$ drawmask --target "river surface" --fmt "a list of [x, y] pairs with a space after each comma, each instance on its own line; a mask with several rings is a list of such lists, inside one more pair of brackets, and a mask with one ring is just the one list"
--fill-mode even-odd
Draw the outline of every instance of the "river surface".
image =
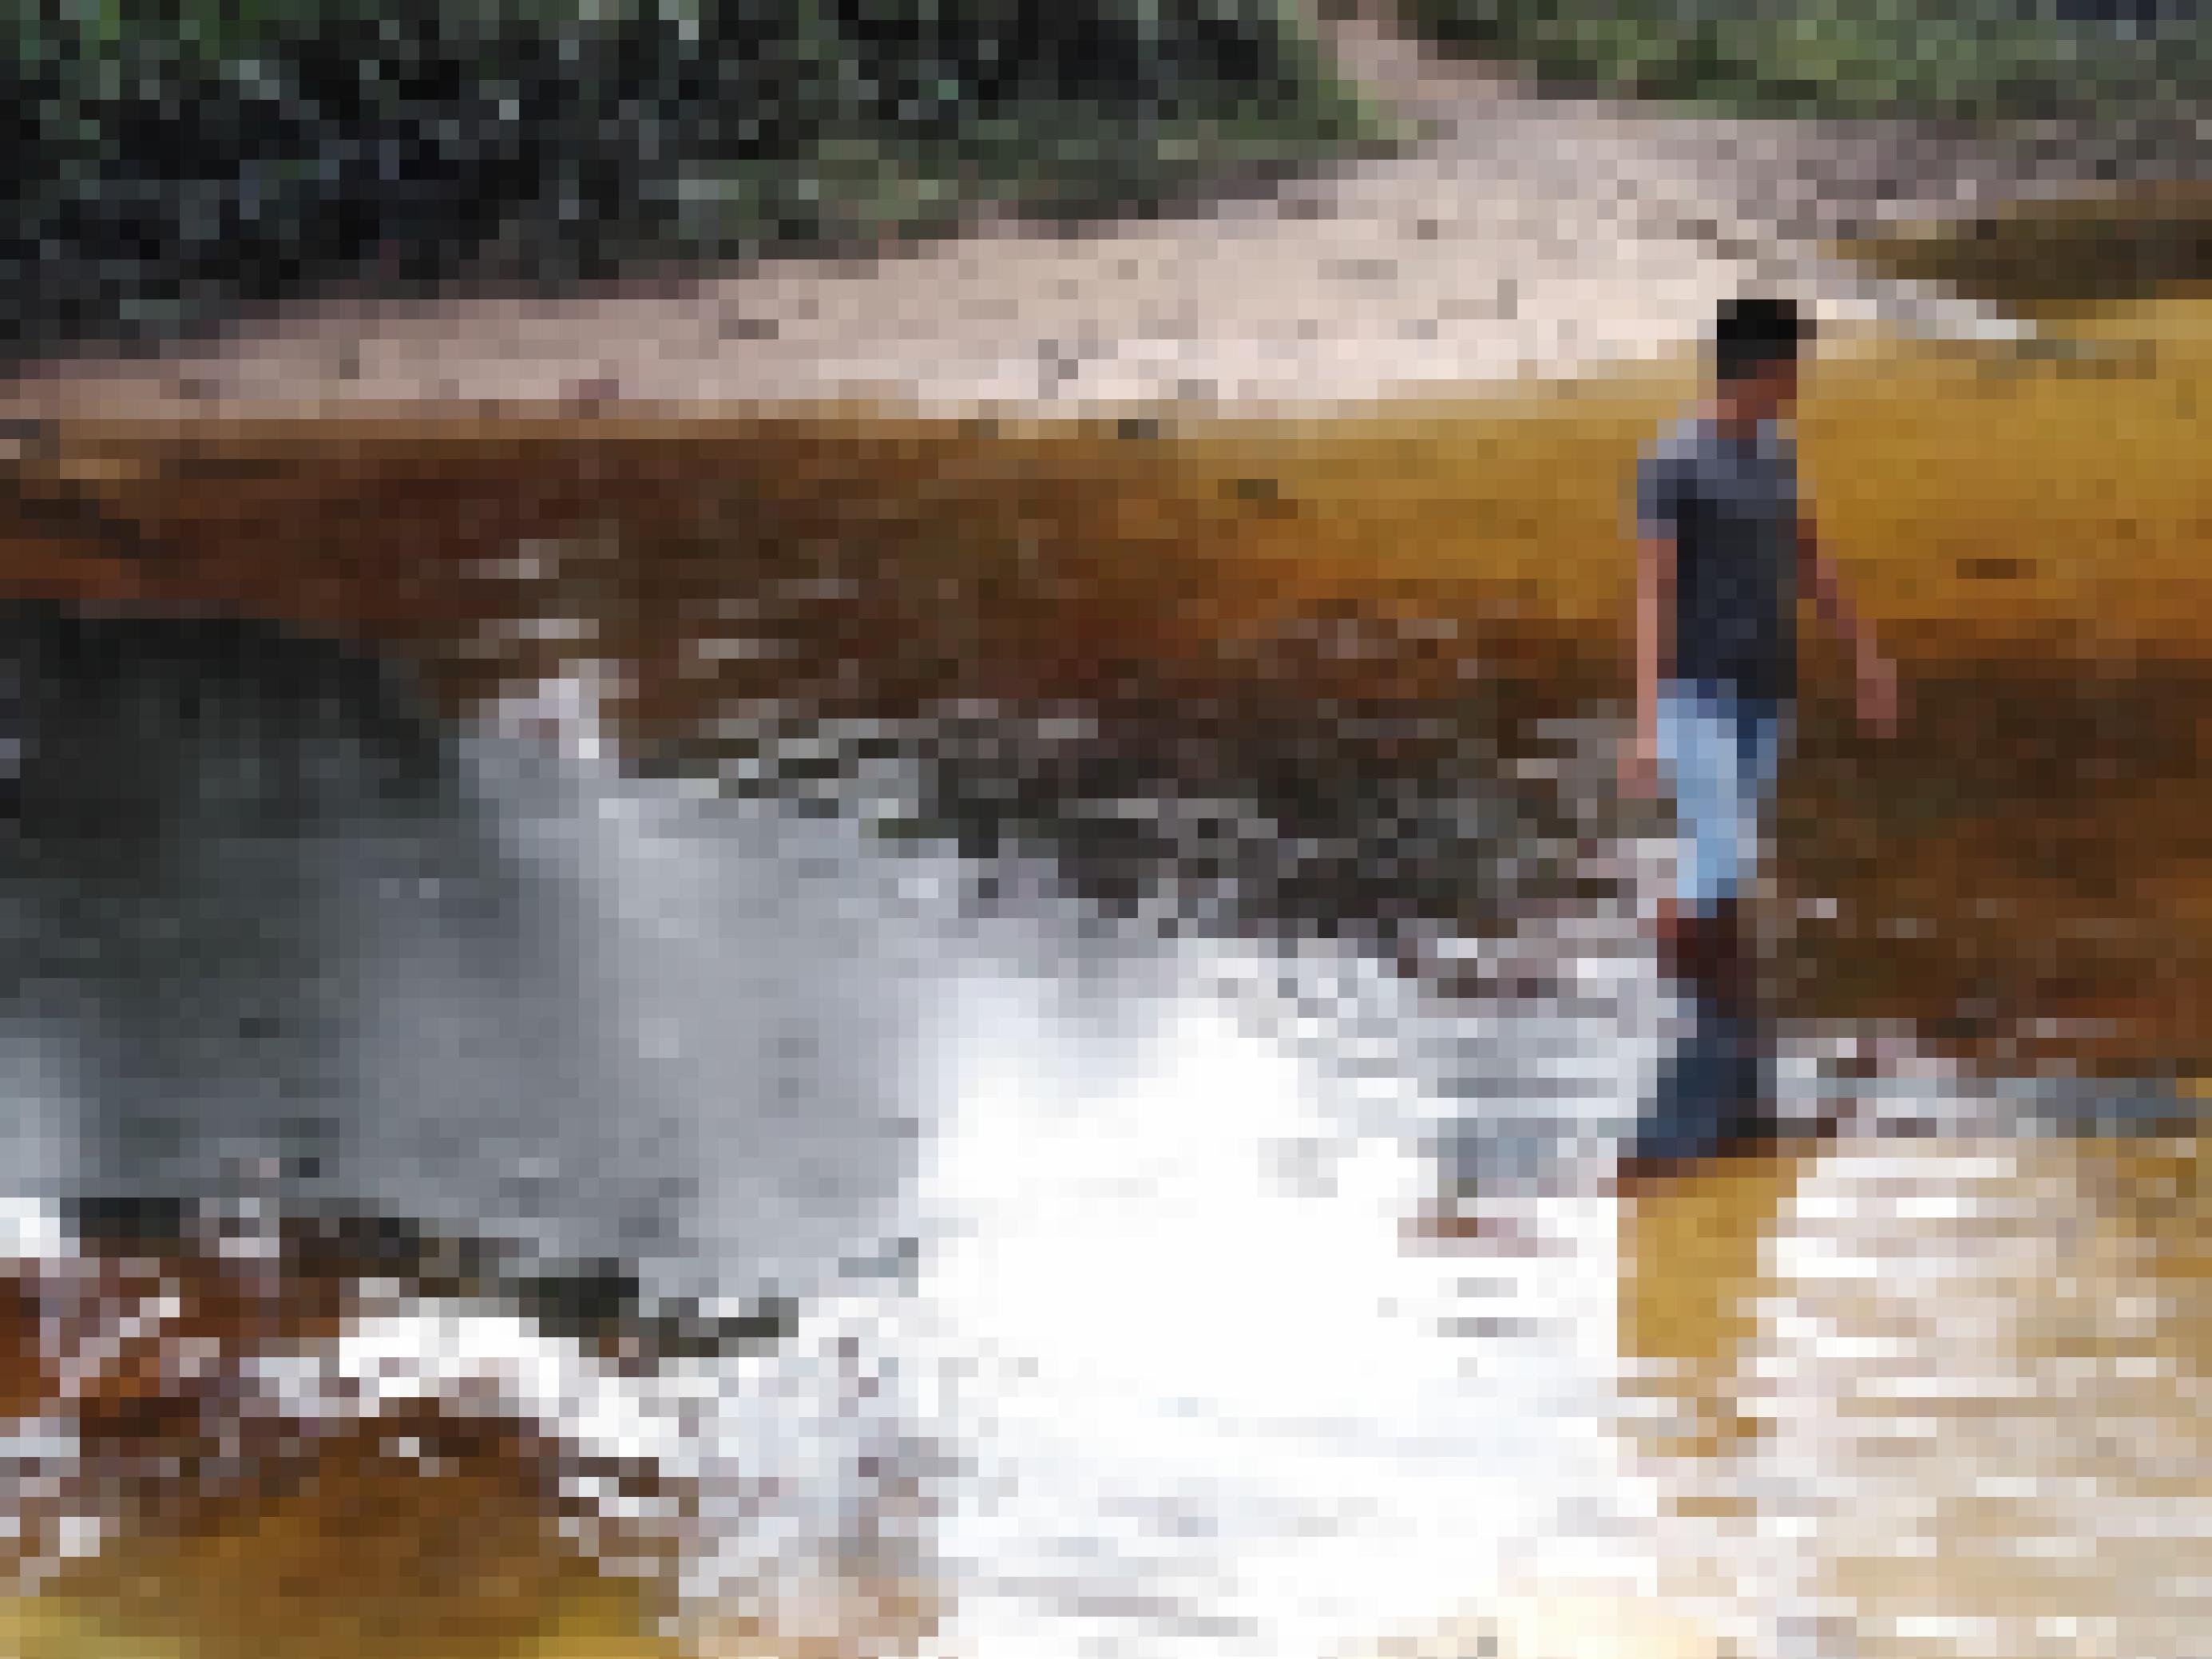
[[[969, 1659], [1339, 1654], [1401, 1636], [1448, 1651], [1709, 1651], [1724, 1638], [1752, 1655], [2189, 1655], [2212, 1626], [2212, 1518], [2197, 1379], [2204, 1330], [2195, 1139], [2153, 1133], [2179, 1109], [2154, 1090], [1976, 1079], [1917, 1056], [1901, 1033], [1790, 1029], [1784, 1066], [1793, 1112], [1842, 1103], [1849, 1127], [1826, 1152], [1702, 1175], [1631, 1206], [1602, 1182], [1674, 1028], [1633, 920], [1669, 853], [1595, 805], [1609, 734], [1570, 725], [1510, 758], [1485, 750], [1301, 799], [1225, 765], [1124, 763], [1080, 715], [1016, 722], [983, 711], [905, 727], [759, 719], [708, 769], [644, 777], [615, 755], [588, 672], [544, 681], [459, 725], [428, 718], [373, 666], [269, 635], [43, 617], [26, 622], [7, 907], [21, 970], [5, 1034], [16, 1124], [7, 1164], [23, 1254], [68, 1255], [67, 1215], [142, 1215], [153, 1200], [367, 1212], [501, 1246], [514, 1275], [615, 1273], [631, 1310], [793, 1309], [784, 1338], [754, 1352], [621, 1369], [520, 1313], [513, 1297], [392, 1299], [259, 1378], [307, 1419], [478, 1388], [588, 1449], [644, 1461], [696, 1485], [681, 1575], [701, 1646], [730, 1605], [846, 1646], [844, 1588], [888, 1575], [928, 1585], [945, 1616], [913, 1645]], [[61, 1427], [26, 1419], [13, 1433], [20, 1493], [73, 1455]], [[64, 1538], [82, 1556], [124, 1522], [92, 1507]], [[1417, 1224], [1457, 1203], [1484, 1219], [1479, 1237]], [[2075, 1135], [2093, 1112], [2125, 1124], [2121, 1140]]]

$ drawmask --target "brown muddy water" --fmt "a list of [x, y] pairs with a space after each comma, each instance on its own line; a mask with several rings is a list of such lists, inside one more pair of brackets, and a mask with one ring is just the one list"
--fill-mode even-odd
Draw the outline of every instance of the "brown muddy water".
[[0, 1047], [14, 1099], [9, 1469], [23, 1654], [1321, 1654], [2180, 1655], [2212, 1627], [2203, 1162], [2194, 1111], [2208, 973], [2199, 394], [2212, 395], [2212, 307], [2175, 289], [2041, 309], [2071, 349], [2016, 354], [1866, 344], [1820, 366], [1801, 439], [1838, 556], [1906, 665], [1909, 729], [1892, 745], [1854, 735], [1832, 659], [1819, 654], [1764, 911], [1785, 1005], [1790, 1109], [1845, 1108], [1839, 1139], [1615, 1201], [1601, 1178], [1672, 1029], [1632, 919], [1668, 856], [1663, 820], [1622, 813], [1606, 787], [1627, 644], [1620, 490], [1637, 442], [1688, 388], [1686, 371], [1317, 425], [960, 428], [817, 415], [735, 423], [399, 419], [349, 428], [73, 430], [31, 452], [9, 547], [13, 805], [0, 896], [18, 963]]

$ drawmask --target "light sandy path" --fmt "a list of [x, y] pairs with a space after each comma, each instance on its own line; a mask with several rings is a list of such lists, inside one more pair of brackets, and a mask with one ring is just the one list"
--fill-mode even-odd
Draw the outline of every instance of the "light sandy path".
[[439, 401], [531, 406], [614, 401], [693, 407], [857, 398], [943, 412], [1086, 413], [1167, 404], [1311, 410], [1662, 356], [1693, 339], [1717, 299], [1749, 283], [1799, 294], [1826, 318], [1942, 332], [2005, 333], [2002, 321], [1941, 297], [1870, 281], [1822, 256], [1820, 239], [1878, 218], [2081, 185], [2101, 158], [2077, 144], [2041, 156], [1926, 139], [1900, 129], [1685, 120], [1637, 109], [1534, 98], [1492, 76], [1431, 64], [1375, 31], [1352, 23], [1340, 35], [1350, 62], [1431, 131], [1412, 154], [1346, 164], [1286, 185], [1272, 198], [1067, 235], [1010, 224], [872, 261], [775, 261], [744, 273], [556, 300], [465, 299], [379, 308], [326, 305], [153, 364], [76, 364], [15, 389], [16, 413], [216, 414]]

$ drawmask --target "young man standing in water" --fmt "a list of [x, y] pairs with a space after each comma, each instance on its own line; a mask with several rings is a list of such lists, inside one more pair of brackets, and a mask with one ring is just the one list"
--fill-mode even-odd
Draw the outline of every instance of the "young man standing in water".
[[1720, 307], [1712, 343], [1714, 378], [1707, 401], [1644, 450], [1636, 483], [1638, 558], [1636, 721], [1621, 769], [1627, 793], [1647, 799], [1667, 772], [1683, 843], [1673, 894], [1661, 901], [1656, 925], [1662, 967], [1692, 998], [1698, 1021], [1740, 1032], [1745, 1064], [1717, 1069], [1729, 1100], [1659, 1102], [1658, 1115], [1702, 1120], [1698, 1133], [1656, 1123], [1625, 1171], [1765, 1139], [1777, 1116], [1764, 1063], [1770, 1044], [1759, 1015], [1759, 965], [1741, 915], [1741, 890], [1753, 877], [1778, 764], [1792, 733], [1797, 676], [1797, 597], [1805, 591], [1856, 659], [1860, 718], [1883, 736], [1893, 731], [1899, 709], [1898, 677], [1846, 600], [1798, 489], [1794, 447], [1787, 433], [1812, 331], [1790, 301], [1744, 297]]

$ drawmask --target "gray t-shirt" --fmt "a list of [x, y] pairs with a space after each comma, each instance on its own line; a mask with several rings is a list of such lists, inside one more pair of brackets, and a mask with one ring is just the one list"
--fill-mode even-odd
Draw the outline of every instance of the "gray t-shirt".
[[1673, 539], [1676, 552], [1674, 678], [1771, 708], [1796, 695], [1798, 487], [1794, 447], [1770, 422], [1752, 439], [1730, 438], [1705, 419], [1692, 416], [1678, 422], [1645, 450], [1639, 464], [1635, 499], [1638, 535]]

